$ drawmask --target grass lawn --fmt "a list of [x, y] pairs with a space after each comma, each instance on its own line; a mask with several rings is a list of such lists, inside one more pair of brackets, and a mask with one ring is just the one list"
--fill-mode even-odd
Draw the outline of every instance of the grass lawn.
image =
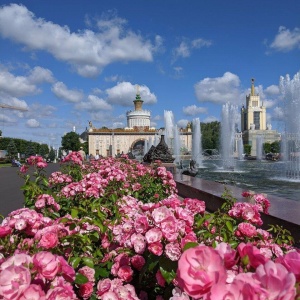
[[0, 164], [0, 168], [5, 167], [11, 167], [11, 163], [7, 163], [3, 164]]

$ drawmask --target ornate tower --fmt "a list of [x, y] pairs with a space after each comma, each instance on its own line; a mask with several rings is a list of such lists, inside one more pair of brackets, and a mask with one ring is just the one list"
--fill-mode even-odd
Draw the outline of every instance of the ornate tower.
[[141, 98], [139, 91], [139, 86], [137, 86], [137, 90], [136, 97], [134, 101], [134, 111], [128, 111], [127, 114], [127, 127], [139, 130], [142, 129], [149, 129], [150, 127], [150, 111], [142, 109], [142, 105], [144, 101]]
[[262, 105], [260, 103], [260, 96], [257, 94], [255, 94], [254, 79], [251, 79], [252, 84], [251, 85], [251, 90], [250, 94], [246, 97], [246, 108], [243, 106], [241, 110], [241, 131], [243, 132], [247, 130], [265, 130], [267, 129], [266, 118], [266, 108]]

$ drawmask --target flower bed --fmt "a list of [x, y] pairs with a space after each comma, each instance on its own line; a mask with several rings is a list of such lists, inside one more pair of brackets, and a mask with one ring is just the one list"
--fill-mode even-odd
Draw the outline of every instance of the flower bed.
[[[271, 226], [268, 231], [260, 229], [262, 223], [260, 212], [268, 213], [269, 202], [264, 196], [245, 192], [242, 196], [251, 198], [253, 203], [237, 203], [227, 190], [224, 194], [225, 203], [216, 213], [206, 213], [204, 201], [189, 198], [180, 199], [177, 194], [176, 185], [172, 175], [158, 162], [151, 168], [124, 157], [117, 159], [109, 158], [82, 164], [81, 156], [75, 151], [67, 156], [61, 165], [61, 171], [52, 173], [47, 179], [45, 172], [46, 163], [39, 157], [31, 157], [20, 170], [25, 182], [23, 188], [25, 199], [25, 207], [9, 213], [0, 226], [0, 299], [153, 299], [203, 299], [207, 300], [234, 299], [299, 299], [300, 269], [300, 251], [293, 247], [293, 240], [288, 231], [278, 226]], [[26, 173], [30, 167], [34, 169], [33, 176]]]

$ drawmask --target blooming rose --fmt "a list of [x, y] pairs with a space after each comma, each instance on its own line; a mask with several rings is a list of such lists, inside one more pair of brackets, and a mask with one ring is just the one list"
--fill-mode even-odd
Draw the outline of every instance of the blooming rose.
[[2, 271], [1, 270], [0, 277], [0, 296], [5, 299], [18, 299], [18, 298], [26, 288], [30, 285], [31, 279], [31, 275], [29, 269], [22, 266], [18, 266], [10, 265]]
[[163, 247], [162, 243], [158, 242], [154, 242], [156, 243], [152, 243], [148, 245], [148, 250], [152, 253], [158, 256], [162, 255], [163, 251]]
[[142, 269], [146, 262], [143, 256], [139, 255], [133, 255], [135, 256], [131, 257], [131, 264], [133, 267], [139, 271]]
[[130, 266], [126, 265], [120, 267], [117, 274], [119, 278], [126, 282], [130, 282], [132, 280], [133, 272], [133, 271]]
[[232, 268], [237, 262], [236, 253], [237, 252], [233, 249], [232, 249], [230, 245], [224, 242], [220, 242], [216, 247], [216, 249], [222, 258], [223, 258], [225, 266], [228, 269]]
[[224, 267], [223, 262], [220, 256], [216, 250], [210, 247], [204, 245], [200, 245], [194, 248], [190, 248], [183, 253], [178, 262], [177, 276], [176, 279], [178, 282], [178, 286], [189, 295], [195, 298], [199, 298], [209, 292], [212, 286], [220, 281], [226, 281], [226, 271]]
[[294, 273], [294, 274], [296, 277], [297, 282], [300, 282], [300, 253], [296, 251], [292, 251], [285, 254], [285, 255], [280, 257], [276, 259], [276, 262], [280, 263], [285, 266], [288, 271]]
[[12, 229], [8, 226], [3, 225], [5, 226], [0, 226], [0, 238], [2, 238], [8, 235], [12, 232]]
[[87, 276], [88, 281], [93, 282], [95, 281], [95, 271], [94, 269], [87, 266], [85, 266], [81, 268], [78, 271], [78, 273], [80, 273], [84, 275], [86, 278]]
[[78, 299], [72, 290], [71, 292], [70, 290], [63, 287], [54, 287], [53, 289], [49, 289], [46, 295], [46, 299], [49, 300], [64, 300], [68, 299], [69, 300]]
[[243, 222], [238, 225], [238, 229], [244, 236], [248, 237], [252, 237], [256, 235], [257, 234], [256, 227], [249, 223]]
[[79, 287], [79, 293], [80, 297], [82, 297], [84, 299], [89, 299], [91, 296], [93, 292], [93, 284], [92, 282], [88, 282], [84, 284], [81, 284]]
[[97, 285], [97, 291], [98, 289], [97, 293], [100, 297], [101, 296], [105, 293], [109, 291], [111, 287], [111, 280], [107, 278], [106, 279], [100, 280]]
[[170, 243], [165, 246], [165, 253], [168, 258], [173, 261], [177, 261], [180, 258], [181, 254], [181, 249], [179, 244], [177, 243]]
[[57, 233], [53, 232], [45, 232], [42, 236], [38, 244], [39, 247], [41, 247], [45, 249], [50, 249], [56, 247], [58, 244], [58, 238]]
[[43, 251], [41, 251], [34, 255], [33, 259], [33, 263], [38, 272], [47, 279], [48, 279], [52, 280], [60, 270], [60, 265], [59, 261], [56, 256], [49, 252]]
[[265, 299], [294, 299], [296, 294], [295, 283], [296, 283], [295, 274], [291, 273], [282, 265], [278, 263], [274, 263], [274, 262], [270, 260], [266, 264], [258, 266], [255, 273], [253, 277], [259, 281], [261, 285], [266, 291], [268, 295]]
[[147, 243], [150, 243], [157, 242], [161, 241], [162, 237], [162, 233], [160, 229], [156, 228], [154, 228], [150, 229], [150, 230], [146, 232], [145, 236]]
[[46, 300], [46, 296], [40, 285], [32, 284], [26, 288], [18, 299], [19, 300]]

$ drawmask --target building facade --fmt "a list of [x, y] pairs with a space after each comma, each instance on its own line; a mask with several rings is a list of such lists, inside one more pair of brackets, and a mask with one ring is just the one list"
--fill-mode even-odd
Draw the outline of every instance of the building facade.
[[246, 96], [246, 107], [243, 106], [241, 110], [241, 128], [243, 143], [244, 145], [247, 144], [251, 145], [251, 156], [257, 156], [257, 147], [260, 140], [263, 143], [272, 143], [276, 141], [281, 141], [281, 136], [277, 131], [273, 130], [270, 124], [267, 124], [266, 111], [266, 107], [261, 103], [259, 94], [255, 93], [254, 79], [251, 79], [251, 89], [250, 94]]
[[[138, 91], [135, 100], [133, 101], [134, 105], [134, 110], [126, 112], [127, 122], [127, 126], [124, 128], [111, 129], [107, 128], [95, 128], [90, 121], [88, 132], [89, 154], [94, 156], [97, 154], [104, 157], [111, 156], [115, 156], [122, 153], [126, 154], [130, 152], [136, 156], [143, 156], [145, 151], [145, 147], [148, 148], [152, 145], [156, 146], [160, 139], [160, 130], [150, 126], [151, 122], [151, 115], [150, 111], [142, 109], [143, 101]], [[191, 151], [192, 145], [192, 134], [190, 124], [185, 128], [180, 129], [180, 139], [182, 147], [187, 151]]]

